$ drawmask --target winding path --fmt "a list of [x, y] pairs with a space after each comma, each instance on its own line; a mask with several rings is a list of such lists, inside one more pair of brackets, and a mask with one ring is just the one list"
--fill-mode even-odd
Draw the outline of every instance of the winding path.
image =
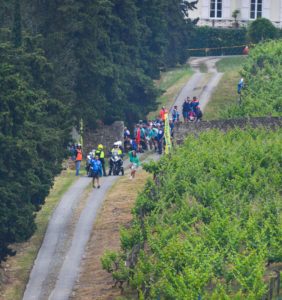
[[[60, 201], [51, 218], [41, 247], [34, 263], [34, 265], [22, 300], [65, 300], [69, 299], [71, 292], [80, 270], [80, 266], [84, 253], [85, 247], [89, 239], [94, 222], [107, 192], [117, 179], [119, 177], [110, 177], [102, 178], [101, 189], [96, 189], [89, 192], [86, 201], [83, 198], [84, 192], [91, 183], [91, 179], [86, 177], [81, 177], [75, 183], [64, 195]], [[215, 64], [220, 58], [208, 57], [202, 58], [193, 58], [189, 61], [195, 72], [176, 98], [175, 105], [181, 107], [184, 99], [188, 96], [198, 96], [200, 100], [200, 105], [203, 111], [208, 102], [212, 92], [220, 80], [223, 74], [216, 71]], [[209, 73], [200, 73], [200, 64], [205, 64]], [[129, 164], [125, 162], [125, 167]], [[79, 215], [76, 220], [77, 213]]]
[[[215, 65], [217, 61], [219, 61], [222, 57], [194, 57], [189, 59], [189, 63], [192, 68], [195, 72], [180, 92], [177, 97], [174, 104], [181, 108], [183, 103], [188, 95], [191, 99], [194, 95], [198, 97], [200, 101], [200, 107], [203, 112], [205, 108], [210, 99], [212, 93], [215, 88], [218, 84], [223, 75], [224, 74], [218, 72]], [[201, 65], [206, 65], [207, 72], [203, 73], [200, 71]]]

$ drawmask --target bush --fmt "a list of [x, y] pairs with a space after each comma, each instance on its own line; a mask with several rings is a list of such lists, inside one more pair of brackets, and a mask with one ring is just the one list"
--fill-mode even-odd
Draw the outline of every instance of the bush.
[[275, 26], [274, 26], [270, 20], [263, 18], [259, 18], [254, 21], [249, 25], [247, 33], [248, 39], [253, 43], [258, 43], [265, 40], [270, 39], [274, 39], [278, 37], [278, 31]]

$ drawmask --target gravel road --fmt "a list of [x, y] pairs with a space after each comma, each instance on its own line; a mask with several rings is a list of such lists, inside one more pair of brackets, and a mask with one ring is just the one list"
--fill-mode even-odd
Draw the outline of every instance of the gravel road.
[[[76, 224], [72, 224], [74, 216], [82, 199], [83, 193], [89, 184], [91, 184], [91, 179], [87, 177], [82, 177], [65, 193], [50, 220], [43, 242], [36, 259], [22, 300], [43, 300], [47, 299], [58, 300], [68, 299], [72, 289], [72, 287], [79, 272], [80, 263], [84, 253], [84, 248], [90, 236], [95, 218], [106, 194], [109, 189], [117, 179], [117, 176], [101, 177], [101, 188], [92, 190], [88, 197], [85, 205]], [[124, 164], [125, 168], [129, 165], [127, 160]]]
[[[91, 179], [86, 177], [79, 178], [62, 197], [50, 220], [43, 242], [36, 259], [22, 300], [65, 300], [69, 299], [74, 283], [78, 276], [80, 268], [80, 264], [84, 254], [85, 247], [89, 239], [94, 222], [107, 192], [111, 187], [118, 177], [110, 177], [102, 178], [101, 183], [101, 188], [91, 190], [80, 212], [78, 207], [84, 203], [83, 194], [86, 189], [91, 183]], [[221, 78], [222, 74], [217, 72], [215, 68], [215, 62], [221, 58], [207, 57], [202, 58], [191, 58], [190, 63], [195, 72], [177, 97], [175, 103], [180, 109], [184, 100], [188, 95], [191, 97], [198, 96], [200, 100], [200, 105], [203, 111], [208, 102], [211, 94]], [[204, 63], [207, 67], [208, 73], [200, 73], [200, 65]], [[80, 214], [76, 221], [75, 216], [78, 212]], [[126, 168], [129, 162], [125, 162]]]
[[[195, 72], [180, 92], [177, 97], [174, 105], [178, 106], [179, 111], [181, 111], [182, 105], [187, 96], [191, 97], [195, 96], [199, 97], [201, 110], [204, 111], [205, 107], [210, 99], [210, 97], [213, 91], [218, 84], [223, 74], [218, 72], [215, 66], [216, 62], [220, 60], [222, 57], [194, 57], [189, 59], [189, 63], [192, 68]], [[207, 72], [203, 73], [200, 70], [201, 65], [205, 65], [207, 69]]]

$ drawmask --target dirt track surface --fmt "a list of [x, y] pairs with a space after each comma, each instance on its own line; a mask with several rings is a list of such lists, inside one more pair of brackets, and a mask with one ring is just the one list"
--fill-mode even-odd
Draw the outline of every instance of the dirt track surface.
[[[80, 272], [80, 266], [83, 259], [87, 243], [91, 235], [92, 229], [98, 213], [108, 191], [116, 181], [118, 177], [112, 177], [102, 178], [101, 185], [101, 189], [94, 189], [85, 194], [92, 180], [86, 177], [82, 177], [65, 193], [51, 218], [43, 242], [36, 259], [24, 295], [23, 300], [68, 300], [71, 296], [72, 290]], [[221, 58], [206, 57], [202, 58], [191, 58], [190, 63], [195, 71], [195, 73], [180, 92], [175, 103], [180, 109], [184, 100], [187, 96], [198, 96], [200, 100], [200, 105], [203, 110], [208, 102], [211, 94], [221, 78], [222, 74], [217, 72], [214, 66], [216, 62]], [[200, 64], [206, 64], [208, 73], [200, 73]]]
[[[218, 72], [215, 65], [217, 61], [221, 60], [221, 57], [193, 57], [189, 59], [189, 63], [192, 68], [195, 72], [193, 76], [189, 80], [180, 92], [177, 97], [174, 105], [178, 105], [178, 110], [181, 111], [183, 102], [184, 102], [188, 95], [191, 99], [194, 95], [198, 97], [200, 101], [200, 106], [202, 111], [204, 111], [205, 107], [209, 101], [212, 94], [215, 88], [218, 84], [223, 74]], [[208, 72], [203, 73], [200, 71], [201, 65], [204, 65]]]
[[[83, 194], [87, 188], [91, 183], [91, 179], [86, 177], [82, 177], [65, 193], [50, 220], [43, 242], [36, 259], [24, 294], [23, 300], [43, 300], [47, 299], [58, 300], [69, 299], [70, 294], [76, 278], [79, 272], [80, 263], [84, 253], [84, 248], [90, 236], [91, 232], [96, 216], [108, 190], [118, 178], [117, 176], [111, 176], [101, 179], [101, 188], [90, 190], [86, 200], [83, 200]], [[80, 216], [74, 221], [76, 214]], [[79, 207], [84, 201], [83, 208]], [[129, 163], [125, 163], [125, 166]]]

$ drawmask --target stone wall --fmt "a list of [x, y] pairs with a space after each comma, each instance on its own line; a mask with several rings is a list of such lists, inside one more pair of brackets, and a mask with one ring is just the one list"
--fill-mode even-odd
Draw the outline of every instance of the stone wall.
[[186, 137], [190, 134], [196, 135], [201, 132], [206, 131], [213, 129], [218, 129], [225, 132], [228, 130], [236, 128], [257, 127], [261, 127], [268, 128], [272, 130], [278, 127], [282, 127], [282, 117], [259, 117], [255, 118], [233, 119], [225, 120], [203, 121], [195, 123], [184, 123], [186, 124], [181, 123], [175, 128], [174, 133], [174, 137], [176, 144], [181, 144]]
[[120, 121], [116, 121], [111, 125], [103, 125], [99, 127], [96, 131], [86, 131], [83, 136], [84, 144], [83, 146], [85, 155], [89, 153], [92, 149], [97, 149], [98, 144], [103, 144], [104, 146], [104, 150], [106, 155], [112, 148], [114, 142], [117, 141], [123, 141], [124, 122]]

